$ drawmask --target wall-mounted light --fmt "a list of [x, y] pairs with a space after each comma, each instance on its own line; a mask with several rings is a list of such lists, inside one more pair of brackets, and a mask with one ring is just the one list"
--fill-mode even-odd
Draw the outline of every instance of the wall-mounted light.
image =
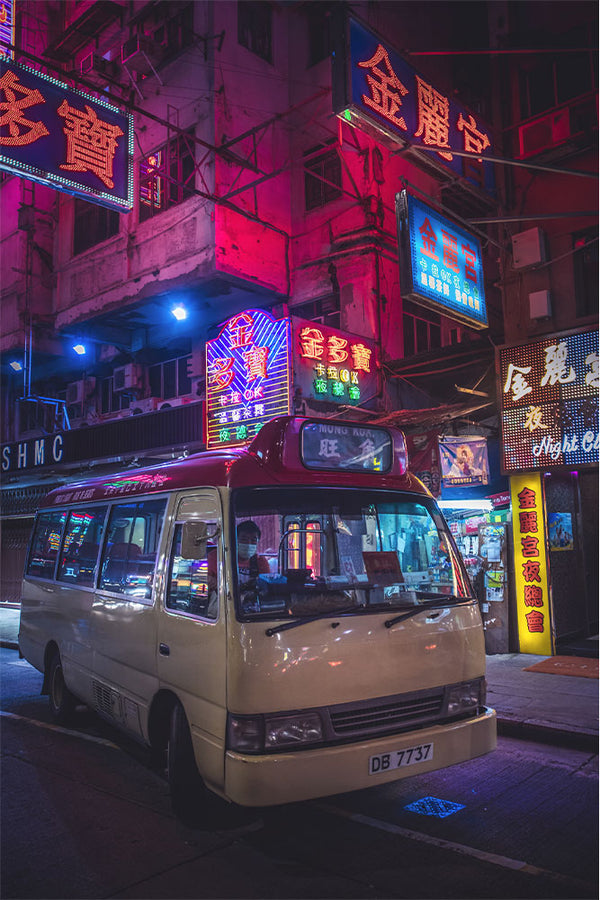
[[182, 321], [186, 319], [188, 314], [186, 308], [180, 304], [171, 309], [171, 312], [177, 321]]
[[18, 372], [22, 371], [23, 370], [23, 366], [20, 361], [14, 360], [9, 363], [9, 365], [13, 371]]
[[81, 356], [86, 354], [86, 349], [85, 345], [79, 343], [72, 346], [75, 353]]

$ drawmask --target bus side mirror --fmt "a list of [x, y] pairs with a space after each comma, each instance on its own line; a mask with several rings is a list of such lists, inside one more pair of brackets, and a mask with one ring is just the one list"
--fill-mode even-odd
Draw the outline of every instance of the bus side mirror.
[[181, 557], [185, 559], [205, 559], [207, 550], [207, 541], [216, 539], [220, 533], [220, 527], [217, 525], [212, 533], [209, 534], [207, 525], [204, 521], [188, 521], [183, 524], [181, 544]]

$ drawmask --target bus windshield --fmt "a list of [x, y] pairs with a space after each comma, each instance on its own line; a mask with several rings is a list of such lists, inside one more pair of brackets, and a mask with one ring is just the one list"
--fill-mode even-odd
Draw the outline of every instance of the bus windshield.
[[233, 499], [237, 561], [236, 609], [242, 619], [317, 616], [338, 611], [365, 612], [409, 608], [447, 598], [449, 604], [472, 597], [472, 592], [460, 558], [450, 538], [446, 524], [432, 501], [425, 497], [396, 492], [353, 489], [280, 487], [238, 490]]

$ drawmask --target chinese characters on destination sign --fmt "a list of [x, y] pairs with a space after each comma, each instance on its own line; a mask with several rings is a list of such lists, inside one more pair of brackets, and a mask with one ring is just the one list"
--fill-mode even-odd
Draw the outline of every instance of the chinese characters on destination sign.
[[599, 369], [598, 350], [598, 332], [594, 330], [565, 336], [555, 336], [545, 340], [500, 349], [500, 382], [502, 394], [502, 424], [505, 471], [513, 471], [599, 462], [598, 407]]
[[249, 310], [236, 315], [225, 324], [218, 337], [206, 343], [207, 401], [207, 448], [241, 446], [250, 442], [265, 423], [275, 417], [289, 414], [289, 338], [290, 326], [289, 319], [276, 320], [266, 312], [259, 310]]
[[550, 621], [544, 515], [540, 474], [523, 475], [511, 478], [511, 488], [513, 512], [513, 528], [519, 640], [520, 652], [551, 653], [551, 625]]
[[133, 148], [133, 129], [132, 118], [103, 101], [69, 88], [61, 82], [0, 56], [0, 168], [28, 178], [50, 184], [58, 189], [122, 210], [129, 210], [133, 204], [131, 172]]
[[391, 468], [392, 458], [392, 441], [388, 432], [382, 429], [357, 426], [337, 425], [326, 423], [305, 423], [302, 427], [302, 459], [307, 468], [378, 472], [385, 473]]

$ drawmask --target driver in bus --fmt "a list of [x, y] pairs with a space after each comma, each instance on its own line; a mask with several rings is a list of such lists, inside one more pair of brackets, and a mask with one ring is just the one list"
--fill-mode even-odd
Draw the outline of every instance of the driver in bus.
[[268, 561], [265, 556], [258, 555], [257, 551], [261, 533], [260, 529], [254, 521], [248, 520], [240, 523], [237, 527], [238, 565], [239, 578], [244, 581], [255, 579], [261, 574], [269, 574], [270, 570]]

